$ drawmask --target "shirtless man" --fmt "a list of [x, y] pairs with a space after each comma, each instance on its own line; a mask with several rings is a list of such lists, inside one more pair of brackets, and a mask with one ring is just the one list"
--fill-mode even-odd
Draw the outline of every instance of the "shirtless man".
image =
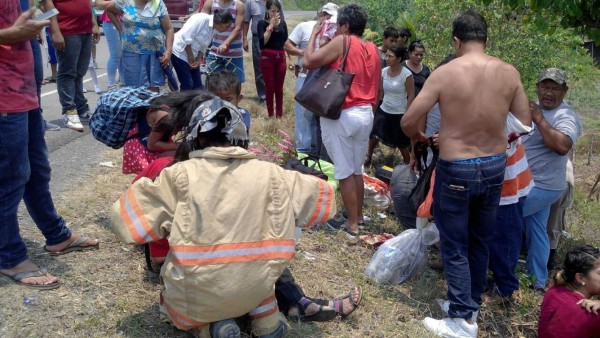
[[429, 331], [445, 337], [477, 337], [476, 319], [485, 285], [488, 260], [487, 244], [490, 240], [498, 206], [506, 162], [505, 153], [507, 144], [504, 126], [509, 110], [525, 125], [531, 126], [531, 116], [527, 98], [520, 80], [520, 75], [514, 67], [486, 54], [487, 24], [479, 13], [468, 10], [453, 21], [453, 41], [458, 58], [433, 72], [423, 89], [403, 117], [402, 129], [415, 142], [427, 140], [423, 131], [423, 121], [428, 111], [439, 101], [441, 112], [441, 128], [439, 132], [439, 143], [440, 153], [436, 168], [433, 213], [441, 238], [441, 253], [448, 285], [449, 317], [441, 320], [425, 317], [424, 324]]

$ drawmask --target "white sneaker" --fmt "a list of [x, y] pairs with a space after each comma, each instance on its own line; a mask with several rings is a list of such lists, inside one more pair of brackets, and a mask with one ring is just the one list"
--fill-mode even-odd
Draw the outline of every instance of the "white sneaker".
[[[436, 299], [436, 301], [438, 304], [442, 312], [446, 313], [444, 314], [449, 314], [449, 310], [450, 302], [447, 300], [440, 299]], [[480, 311], [474, 311], [472, 314], [472, 321], [476, 323], [478, 318], [478, 312]]]
[[95, 93], [98, 94], [102, 93], [102, 90], [100, 86], [95, 86]]
[[429, 331], [440, 337], [449, 338], [476, 338], [477, 336], [478, 328], [476, 323], [470, 324], [465, 320], [461, 318], [446, 318], [439, 320], [427, 317], [423, 321], [425, 328]]
[[73, 109], [72, 110], [68, 110], [64, 116], [64, 121], [65, 127], [69, 128], [76, 131], [83, 132], [83, 126], [81, 123], [77, 110]]

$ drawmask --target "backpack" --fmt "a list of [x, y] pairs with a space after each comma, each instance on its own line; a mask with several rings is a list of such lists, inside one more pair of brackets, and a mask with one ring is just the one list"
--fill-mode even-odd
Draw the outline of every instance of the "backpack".
[[161, 95], [144, 88], [138, 88], [126, 87], [109, 91], [101, 95], [98, 100], [96, 109], [90, 120], [89, 127], [95, 139], [115, 149], [121, 148], [128, 139], [127, 135], [136, 123], [140, 113], [146, 111], [150, 106], [150, 100]]

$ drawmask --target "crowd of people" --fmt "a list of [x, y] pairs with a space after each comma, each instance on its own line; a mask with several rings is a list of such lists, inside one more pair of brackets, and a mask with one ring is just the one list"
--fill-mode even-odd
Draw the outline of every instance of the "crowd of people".
[[[458, 16], [451, 25], [455, 53], [432, 71], [423, 62], [426, 46], [407, 29], [386, 27], [380, 47], [362, 38], [369, 16], [362, 5], [328, 3], [319, 9], [316, 19], [298, 24], [290, 33], [279, 0], [207, 0], [175, 34], [163, 0], [96, 0], [93, 5], [106, 11], [101, 18], [109, 46], [109, 90], [118, 90], [116, 72], [123, 87], [144, 87], [157, 92], [165, 83], [164, 67], [173, 64], [182, 90], [153, 97], [149, 109], [140, 115], [123, 149], [123, 173], [137, 174], [133, 183], [114, 205], [111, 214], [114, 231], [123, 242], [140, 245], [148, 243], [152, 262], [161, 267], [160, 312], [166, 321], [199, 337], [239, 337], [246, 326], [258, 338], [282, 337], [286, 330], [286, 317], [307, 321], [326, 321], [352, 314], [362, 302], [362, 287], [354, 286], [347, 295], [330, 300], [307, 297], [288, 269], [301, 228], [323, 223], [354, 238], [365, 228], [363, 172], [379, 142], [400, 151], [404, 168], [415, 166], [415, 146], [434, 143], [439, 152], [435, 167], [432, 215], [440, 234], [440, 253], [448, 286], [447, 299], [439, 302], [447, 318], [422, 320], [426, 330], [443, 337], [477, 337], [478, 314], [487, 288], [491, 295], [508, 301], [521, 286], [516, 274], [523, 238], [527, 250], [526, 271], [531, 277], [529, 287], [544, 294], [538, 329], [540, 337], [599, 337], [600, 250], [587, 244], [567, 252], [562, 270], [546, 289], [573, 186], [573, 172], [569, 154], [583, 130], [577, 114], [564, 100], [568, 90], [566, 72], [557, 68], [542, 69], [536, 86], [537, 102], [529, 101], [515, 67], [485, 53], [488, 25], [480, 14], [471, 10]], [[89, 118], [89, 106], [83, 94], [82, 78], [93, 65], [92, 48], [100, 33], [90, 2], [42, 0], [44, 10], [59, 9], [58, 17], [34, 22], [28, 1], [6, 0], [0, 20], [0, 72], [9, 80], [0, 84], [0, 213], [0, 273], [21, 285], [38, 289], [57, 289], [62, 282], [30, 260], [19, 231], [17, 212], [21, 199], [46, 240], [45, 250], [52, 255], [99, 249], [99, 241], [71, 232], [54, 208], [49, 188], [50, 169], [44, 135], [46, 127], [40, 106], [41, 76], [33, 72], [35, 60], [41, 60], [38, 36], [45, 26], [55, 49], [58, 63], [56, 79], [66, 127], [82, 132], [81, 118]], [[337, 68], [346, 54], [345, 71], [355, 75], [337, 120], [317, 117], [299, 104], [295, 104], [295, 138], [297, 150], [333, 162], [344, 209], [338, 214], [334, 190], [327, 182], [262, 161], [246, 149], [250, 141], [250, 114], [239, 106], [245, 76], [243, 58], [251, 34], [257, 98], [266, 103], [268, 117], [283, 117], [283, 86], [288, 68], [295, 71], [297, 93], [311, 71], [323, 67]], [[207, 67], [208, 79], [202, 84], [200, 66]], [[492, 271], [493, 285], [486, 285], [488, 269]]]

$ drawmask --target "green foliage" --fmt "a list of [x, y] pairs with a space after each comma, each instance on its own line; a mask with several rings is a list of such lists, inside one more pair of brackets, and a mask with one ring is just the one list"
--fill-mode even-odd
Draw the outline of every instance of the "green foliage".
[[[553, 33], [557, 26], [574, 29], [580, 33], [600, 43], [600, 0], [500, 0], [503, 4], [514, 10], [524, 11], [528, 13], [527, 19], [541, 31], [549, 33]], [[480, 0], [481, 3], [488, 5], [495, 0]], [[549, 15], [554, 20], [548, 21]]]
[[593, 68], [591, 58], [578, 48], [582, 42], [578, 35], [571, 30], [555, 27], [554, 34], [549, 34], [527, 20], [522, 11], [515, 11], [502, 4], [502, 0], [491, 1], [486, 5], [481, 5], [479, 0], [468, 0], [460, 2], [441, 2], [433, 0], [414, 0], [408, 15], [415, 24], [419, 38], [423, 40], [427, 48], [427, 63], [434, 66], [447, 55], [454, 52], [452, 41], [451, 27], [453, 19], [461, 13], [469, 9], [474, 9], [480, 12], [485, 17], [488, 24], [488, 53], [514, 65], [521, 73], [523, 83], [529, 95], [533, 98], [535, 84], [540, 70], [551, 67], [558, 67], [566, 70], [571, 74], [571, 78], [585, 76], [588, 71]]

